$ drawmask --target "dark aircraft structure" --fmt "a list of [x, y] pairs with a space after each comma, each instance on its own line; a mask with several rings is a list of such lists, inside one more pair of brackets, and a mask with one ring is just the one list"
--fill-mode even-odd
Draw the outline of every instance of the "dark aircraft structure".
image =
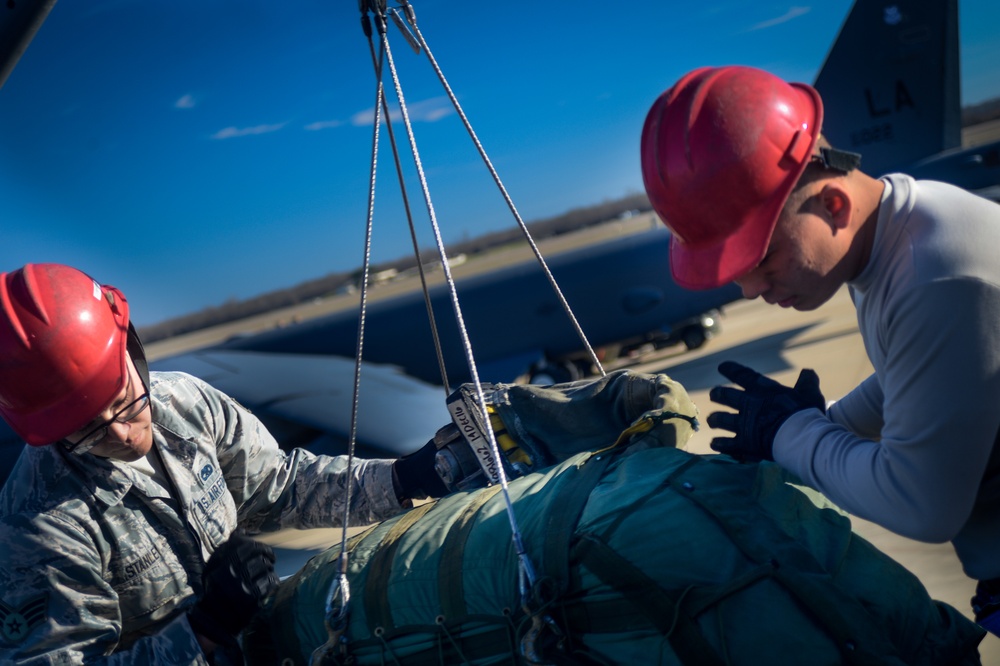
[[946, 181], [994, 200], [1000, 200], [1000, 141], [962, 148], [958, 10], [958, 0], [909, 0], [889, 3], [857, 0], [841, 29], [814, 84], [824, 100], [825, 114], [823, 133], [834, 146], [862, 154], [862, 170], [875, 176], [891, 172], [905, 172], [917, 178]]

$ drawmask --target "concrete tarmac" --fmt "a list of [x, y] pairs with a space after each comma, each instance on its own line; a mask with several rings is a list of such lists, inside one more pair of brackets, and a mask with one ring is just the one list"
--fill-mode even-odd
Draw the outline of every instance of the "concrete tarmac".
[[[666, 373], [686, 387], [698, 406], [704, 419], [715, 408], [707, 396], [711, 387], [726, 381], [716, 370], [721, 360], [734, 360], [750, 366], [785, 384], [793, 384], [801, 368], [811, 367], [819, 374], [823, 393], [829, 400], [843, 395], [872, 372], [857, 327], [854, 309], [845, 289], [828, 303], [814, 312], [804, 313], [786, 310], [758, 301], [740, 301], [728, 307], [723, 316], [721, 334], [696, 351], [685, 352], [680, 347], [653, 352], [643, 357], [620, 363], [641, 371]], [[925, 544], [895, 535], [869, 522], [854, 518], [854, 530], [916, 575], [926, 587], [931, 597], [949, 604], [971, 618], [969, 602], [976, 583], [965, 576], [950, 544]], [[340, 540], [340, 530], [311, 530], [302, 532], [288, 531], [266, 537], [268, 542], [278, 547], [279, 557], [285, 568], [298, 568], [308, 557]], [[979, 648], [983, 665], [1000, 666], [1000, 639], [988, 634]], [[725, 431], [713, 431], [705, 425], [689, 444], [688, 451], [711, 453], [709, 443], [714, 436], [729, 436]]]

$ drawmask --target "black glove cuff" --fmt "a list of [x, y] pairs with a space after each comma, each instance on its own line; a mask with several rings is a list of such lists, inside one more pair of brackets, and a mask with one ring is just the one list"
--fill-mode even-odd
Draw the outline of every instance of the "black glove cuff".
[[423, 499], [427, 497], [441, 497], [447, 494], [448, 490], [435, 470], [435, 460], [437, 452], [436, 442], [432, 440], [413, 453], [409, 454], [398, 459], [392, 464], [393, 483], [397, 498], [401, 502], [408, 499]]

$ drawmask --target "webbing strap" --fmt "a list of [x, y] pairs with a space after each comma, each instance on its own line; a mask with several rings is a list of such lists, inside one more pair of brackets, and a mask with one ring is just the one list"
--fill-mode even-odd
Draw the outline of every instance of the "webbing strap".
[[364, 592], [364, 606], [370, 632], [374, 634], [377, 629], [392, 628], [391, 608], [388, 598], [388, 583], [392, 570], [392, 565], [400, 543], [400, 538], [424, 515], [435, 506], [435, 502], [428, 502], [403, 514], [389, 530], [370, 561]]
[[570, 544], [583, 511], [590, 496], [603, 474], [613, 456], [613, 452], [605, 452], [587, 458], [577, 478], [564, 484], [561, 497], [554, 503], [547, 522], [543, 547], [542, 566], [541, 571], [555, 581], [561, 591], [566, 589], [569, 583], [570, 561]]
[[775, 566], [774, 576], [835, 640], [846, 663], [863, 665], [874, 664], [903, 664], [896, 649], [879, 629], [879, 625], [859, 601], [848, 594], [834, 582], [830, 574], [808, 549], [790, 536], [754, 502], [733, 501], [749, 494], [757, 475], [757, 465], [732, 465], [728, 474], [713, 474], [713, 463], [700, 458], [698, 464], [690, 467], [674, 477], [672, 487], [676, 492], [692, 501], [712, 516], [733, 542], [748, 558], [760, 564], [770, 562]]
[[[509, 619], [496, 616], [468, 616], [460, 622], [434, 625], [415, 625], [403, 626], [360, 641], [351, 641], [351, 652], [344, 661], [337, 655], [326, 664], [355, 664], [363, 660], [372, 663], [372, 658], [379, 655], [385, 665], [402, 663], [408, 666], [440, 666], [444, 664], [464, 664], [480, 662], [501, 663], [495, 660], [502, 655], [510, 655], [509, 663], [515, 666], [524, 663], [518, 658], [513, 632]], [[392, 652], [393, 643], [416, 644], [421, 636], [426, 636], [427, 647], [419, 651], [409, 652], [404, 657], [397, 660]], [[465, 633], [463, 624], [483, 622], [487, 629]]]
[[441, 547], [438, 576], [439, 593], [442, 615], [449, 620], [466, 616], [468, 611], [464, 592], [463, 563], [465, 547], [475, 523], [474, 518], [482, 507], [502, 488], [498, 485], [493, 485], [479, 491], [475, 498], [470, 501], [449, 530]]
[[[617, 633], [631, 631], [638, 626], [654, 625], [644, 612], [625, 598], [583, 598], [561, 604], [560, 611], [566, 619], [566, 629], [576, 634], [598, 633]], [[683, 603], [687, 616], [693, 619], [730, 596], [738, 593], [744, 589], [773, 576], [774, 566], [763, 565], [720, 585], [692, 587], [684, 590], [671, 592], [671, 596], [683, 597]]]
[[700, 666], [723, 666], [723, 661], [701, 633], [696, 621], [682, 610], [679, 602], [682, 595], [666, 591], [654, 580], [594, 535], [584, 534], [579, 537], [572, 550], [572, 555], [604, 583], [612, 587], [645, 616], [658, 632], [665, 636], [681, 663]]

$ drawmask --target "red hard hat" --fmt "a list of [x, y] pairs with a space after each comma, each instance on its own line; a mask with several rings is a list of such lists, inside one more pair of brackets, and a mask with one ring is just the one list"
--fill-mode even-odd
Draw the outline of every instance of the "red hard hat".
[[822, 124], [822, 102], [816, 90], [809, 85], [786, 82], [762, 70], [740, 66], [694, 69], [658, 98], [646, 117], [641, 138], [641, 159], [644, 185], [656, 213], [672, 231], [670, 261], [673, 278], [681, 285], [695, 290], [722, 286], [754, 268], [763, 257], [783, 205], [809, 161]]
[[0, 275], [0, 414], [27, 443], [38, 446], [56, 442], [84, 427], [112, 403], [127, 381], [126, 350], [129, 325], [129, 308], [124, 296], [116, 288], [100, 285], [87, 275], [73, 268], [57, 264], [29, 264], [20, 269]]

